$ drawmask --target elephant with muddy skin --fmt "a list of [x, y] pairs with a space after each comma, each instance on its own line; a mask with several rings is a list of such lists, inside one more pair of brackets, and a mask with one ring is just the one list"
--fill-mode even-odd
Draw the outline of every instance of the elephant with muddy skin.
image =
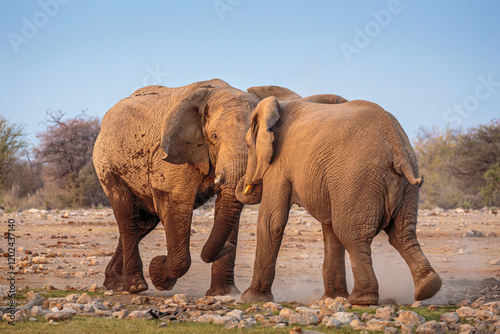
[[[441, 280], [423, 253], [417, 240], [416, 231], [418, 204], [418, 192], [422, 179], [418, 177], [418, 166], [415, 154], [405, 133], [396, 119], [376, 104], [360, 100], [348, 102], [340, 97], [331, 96], [332, 104], [320, 104], [301, 101], [281, 102], [271, 96], [262, 100], [251, 114], [250, 127], [246, 137], [249, 148], [247, 170], [237, 185], [237, 199], [246, 204], [261, 203], [258, 216], [256, 252], [253, 277], [250, 287], [242, 294], [242, 302], [257, 302], [274, 300], [271, 289], [275, 274], [275, 265], [291, 205], [295, 203], [303, 207], [322, 224], [324, 243], [323, 275], [325, 292], [324, 297], [347, 297], [351, 304], [369, 305], [378, 303], [378, 284], [373, 270], [370, 245], [374, 237], [383, 230], [388, 234], [391, 245], [397, 249], [410, 268], [415, 285], [415, 300], [421, 300], [433, 297], [441, 288]], [[345, 264], [345, 249], [349, 253], [354, 279], [354, 286], [350, 295], [347, 290]]]
[[191, 261], [189, 247], [192, 215], [192, 211], [217, 194], [213, 228], [200, 256], [204, 262], [213, 262], [211, 282], [207, 295], [218, 295], [238, 292], [234, 284], [234, 269], [239, 219], [243, 204], [235, 198], [235, 189], [238, 181], [244, 175], [247, 159], [247, 147], [244, 137], [249, 127], [249, 117], [252, 110], [261, 99], [271, 95], [286, 99], [299, 99], [298, 95], [285, 88], [274, 86], [253, 87], [244, 92], [230, 86], [222, 80], [214, 79], [176, 88], [149, 86], [138, 90], [112, 107], [103, 118], [101, 129], [94, 148], [94, 163], [97, 175], [110, 202], [118, 225], [120, 236], [116, 250], [106, 269], [104, 285], [107, 289], [137, 293], [148, 289], [139, 252], [139, 242], [161, 222], [165, 230], [167, 249], [167, 255], [155, 256], [149, 266], [150, 279], [158, 290], [171, 290], [178, 279], [188, 271]]

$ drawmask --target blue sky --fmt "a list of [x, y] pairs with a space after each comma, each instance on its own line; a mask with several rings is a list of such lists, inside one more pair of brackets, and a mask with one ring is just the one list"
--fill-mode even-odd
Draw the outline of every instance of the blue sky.
[[24, 125], [32, 143], [36, 143], [35, 134], [45, 129], [46, 109], [61, 110], [71, 117], [86, 109], [88, 114], [101, 118], [112, 105], [142, 85], [159, 84], [173, 87], [213, 78], [220, 78], [242, 90], [251, 86], [272, 84], [285, 86], [304, 96], [323, 93], [336, 93], [348, 99], [363, 99], [375, 102], [397, 117], [411, 139], [420, 126], [474, 126], [500, 116], [500, 1], [413, 1], [409, 0], [371, 1], [274, 1], [228, 0], [170, 1], [111, 1], [42, 0], [37, 1], [1, 1], [0, 6], [0, 113], [12, 122]]

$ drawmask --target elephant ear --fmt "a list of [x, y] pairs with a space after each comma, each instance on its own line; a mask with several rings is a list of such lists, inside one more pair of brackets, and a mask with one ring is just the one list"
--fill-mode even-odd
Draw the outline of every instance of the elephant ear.
[[307, 97], [300, 99], [300, 101], [306, 102], [310, 102], [324, 104], [339, 104], [343, 103], [348, 102], [348, 100], [340, 96], [332, 94], [322, 94], [318, 95], [315, 95]]
[[191, 163], [205, 175], [209, 173], [210, 164], [209, 161], [209, 152], [203, 134], [200, 117], [199, 109], [206, 98], [208, 94], [209, 90], [205, 88], [197, 90], [178, 102], [171, 110], [164, 121], [161, 138], [161, 147], [167, 154], [164, 160], [170, 163], [179, 164]]
[[262, 100], [266, 98], [271, 96], [275, 96], [279, 101], [283, 101], [301, 99], [301, 96], [290, 90], [284, 87], [276, 86], [268, 85], [270, 86], [259, 86], [251, 87], [247, 89], [248, 92], [255, 95]]
[[251, 125], [246, 139], [254, 149], [255, 155], [250, 157], [248, 166], [251, 170], [247, 169], [245, 184], [255, 184], [262, 180], [263, 177], [269, 166], [274, 153], [273, 147], [274, 133], [269, 130], [276, 124], [280, 117], [279, 110], [279, 103], [277, 98], [273, 96], [266, 98], [259, 103], [250, 116]]

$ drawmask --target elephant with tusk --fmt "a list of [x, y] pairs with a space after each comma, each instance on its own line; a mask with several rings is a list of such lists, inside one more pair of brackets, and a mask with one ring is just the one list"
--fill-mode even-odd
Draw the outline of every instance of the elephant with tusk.
[[[301, 205], [322, 224], [325, 252], [323, 270], [325, 293], [323, 298], [347, 297], [351, 304], [378, 304], [378, 284], [373, 270], [370, 245], [374, 237], [383, 230], [388, 234], [390, 243], [397, 249], [409, 266], [415, 285], [415, 300], [421, 300], [433, 297], [441, 288], [441, 280], [423, 253], [417, 240], [416, 231], [418, 204], [418, 191], [423, 179], [418, 176], [418, 166], [415, 154], [405, 133], [396, 119], [376, 104], [359, 100], [349, 102], [341, 97], [324, 95], [292, 101], [280, 101], [272, 96], [262, 100], [252, 112], [246, 139], [249, 149], [246, 173], [239, 182], [236, 191], [237, 199], [246, 204], [260, 204], [257, 231], [257, 245], [252, 283], [242, 295], [242, 302], [249, 303], [274, 300], [271, 289], [275, 274], [276, 262], [291, 204]], [[355, 285], [350, 295], [346, 289], [345, 250], [349, 252]]]
[[106, 269], [104, 285], [107, 289], [137, 293], [148, 289], [139, 252], [139, 242], [161, 222], [165, 230], [167, 249], [167, 255], [155, 256], [149, 266], [150, 279], [158, 290], [171, 290], [178, 279], [188, 271], [191, 261], [189, 247], [192, 215], [194, 210], [216, 194], [214, 226], [200, 254], [204, 262], [212, 262], [211, 283], [206, 295], [221, 295], [239, 292], [234, 283], [234, 264], [236, 252], [239, 218], [244, 205], [235, 198], [236, 183], [244, 175], [247, 161], [247, 145], [244, 137], [249, 127], [249, 117], [252, 110], [262, 98], [273, 96], [297, 99], [302, 98], [286, 88], [275, 86], [252, 87], [245, 92], [232, 87], [222, 80], [214, 79], [176, 88], [150, 86], [139, 89], [129, 97], [120, 101], [107, 112], [103, 119], [100, 133], [96, 141], [93, 158], [96, 172], [113, 209], [120, 235], [116, 250]]

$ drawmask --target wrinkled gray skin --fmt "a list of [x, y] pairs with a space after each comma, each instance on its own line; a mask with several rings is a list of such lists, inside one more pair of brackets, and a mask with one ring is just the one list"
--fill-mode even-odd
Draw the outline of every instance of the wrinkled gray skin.
[[[237, 199], [246, 204], [261, 203], [258, 216], [257, 245], [252, 284], [241, 296], [243, 302], [273, 301], [271, 288], [275, 275], [275, 265], [291, 205], [295, 203], [303, 207], [322, 224], [325, 249], [323, 272], [325, 292], [324, 297], [347, 297], [351, 304], [378, 304], [378, 284], [373, 270], [370, 245], [374, 237], [383, 229], [388, 235], [390, 243], [397, 249], [409, 266], [415, 283], [415, 300], [422, 300], [434, 296], [441, 288], [441, 280], [422, 252], [416, 236], [418, 201], [418, 187], [422, 181], [418, 176], [418, 166], [415, 154], [405, 133], [396, 119], [376, 104], [361, 100], [342, 103], [342, 98], [331, 97], [329, 104], [298, 102], [281, 102], [272, 97], [262, 100], [251, 115], [250, 128], [246, 136], [249, 147], [247, 171], [237, 186]], [[349, 252], [354, 278], [354, 288], [349, 296], [347, 289], [345, 271], [345, 250]]]
[[222, 80], [214, 79], [176, 88], [149, 86], [138, 90], [112, 107], [104, 117], [94, 150], [94, 163], [96, 172], [113, 209], [118, 225], [120, 236], [116, 250], [105, 271], [106, 276], [104, 284], [107, 289], [136, 293], [149, 289], [143, 275], [142, 263], [139, 252], [139, 242], [161, 222], [164, 226], [167, 246], [167, 255], [157, 256], [151, 261], [149, 268], [150, 277], [155, 287], [160, 290], [171, 290], [178, 279], [186, 273], [191, 263], [189, 248], [192, 214], [194, 210], [216, 194], [214, 226], [200, 256], [206, 262], [213, 262], [211, 282], [207, 295], [218, 295], [238, 292], [234, 284], [234, 269], [239, 219], [243, 205], [235, 198], [235, 190], [238, 180], [244, 175], [247, 159], [247, 147], [244, 137], [249, 127], [249, 116], [252, 110], [262, 98], [272, 94], [295, 98], [301, 97], [284, 88], [271, 86], [249, 88], [249, 92], [241, 91], [230, 86]]

